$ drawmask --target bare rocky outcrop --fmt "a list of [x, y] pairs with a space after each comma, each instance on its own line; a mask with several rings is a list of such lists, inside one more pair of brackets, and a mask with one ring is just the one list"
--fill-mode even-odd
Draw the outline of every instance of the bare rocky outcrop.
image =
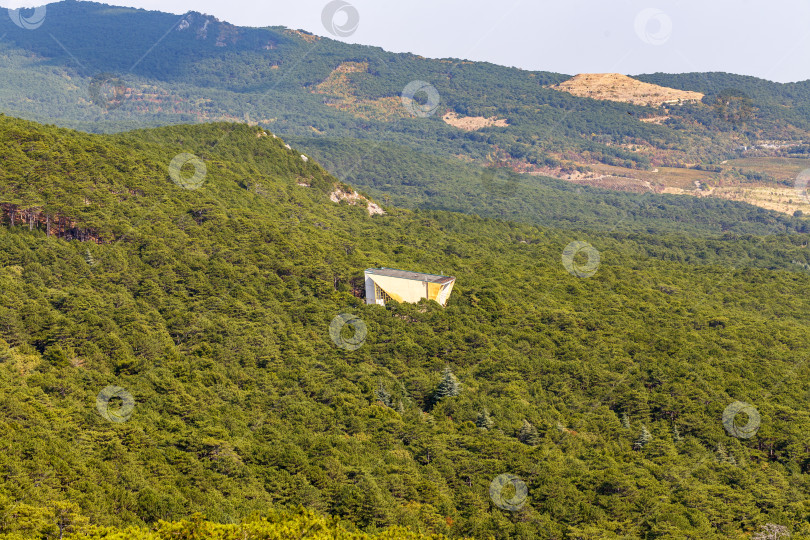
[[384, 215], [385, 211], [376, 203], [361, 195], [356, 191], [347, 191], [337, 185], [335, 189], [330, 195], [330, 200], [333, 202], [338, 203], [344, 200], [348, 202], [351, 205], [364, 204], [368, 211], [369, 215]]
[[85, 242], [105, 243], [105, 239], [101, 237], [99, 233], [93, 229], [79, 226], [76, 222], [69, 218], [56, 213], [48, 213], [39, 207], [30, 207], [24, 208], [12, 203], [0, 203], [0, 225], [12, 227], [26, 227], [30, 230], [39, 229], [44, 230], [48, 236], [54, 236], [61, 239], [70, 240], [79, 240]]

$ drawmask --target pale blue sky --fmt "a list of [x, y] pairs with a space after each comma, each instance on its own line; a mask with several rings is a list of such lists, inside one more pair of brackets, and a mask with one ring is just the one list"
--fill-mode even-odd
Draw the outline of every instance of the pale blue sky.
[[[656, 72], [721, 71], [752, 75], [782, 82], [810, 79], [810, 2], [804, 0], [489, 0], [344, 0], [355, 8], [359, 21], [355, 32], [338, 40], [380, 46], [393, 52], [411, 52], [430, 57], [452, 57], [488, 61], [503, 65], [573, 74], [583, 72], [617, 72], [632, 74]], [[237, 25], [250, 26], [282, 25], [307, 30], [320, 35], [330, 35], [321, 19], [327, 0], [113, 0], [107, 3], [180, 13], [190, 10], [202, 11]], [[2, 0], [2, 4], [13, 7], [36, 5], [37, 0]], [[337, 26], [344, 24], [348, 10], [336, 13]]]

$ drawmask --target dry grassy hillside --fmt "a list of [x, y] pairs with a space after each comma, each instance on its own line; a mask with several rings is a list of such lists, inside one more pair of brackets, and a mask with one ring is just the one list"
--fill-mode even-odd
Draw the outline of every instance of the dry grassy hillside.
[[674, 89], [643, 82], [621, 74], [613, 73], [603, 74], [579, 74], [568, 80], [549, 88], [567, 92], [580, 97], [589, 97], [595, 99], [616, 101], [642, 105], [659, 106], [665, 104], [672, 104], [691, 101], [699, 101], [705, 96], [701, 93]]

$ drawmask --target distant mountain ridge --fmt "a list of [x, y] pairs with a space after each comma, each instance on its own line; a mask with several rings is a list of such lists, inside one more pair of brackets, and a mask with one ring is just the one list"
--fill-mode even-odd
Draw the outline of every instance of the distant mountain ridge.
[[[704, 94], [700, 102], [655, 106], [579, 97], [551, 88], [571, 80], [569, 75], [504, 67], [486, 63], [389, 53], [377, 47], [354, 45], [283, 27], [254, 28], [238, 27], [197, 12], [178, 15], [87, 2], [66, 1], [49, 4], [41, 26], [26, 30], [6, 16], [0, 23], [0, 109], [8, 114], [93, 132], [111, 132], [181, 123], [224, 121], [258, 124], [295, 141], [301, 150], [333, 151], [320, 142], [327, 139], [370, 141], [375, 145], [519, 172], [524, 184], [549, 183], [544, 178], [553, 177], [593, 187], [655, 193], [671, 192], [736, 198], [738, 191], [696, 190], [695, 185], [741, 186], [740, 178], [761, 178], [772, 185], [771, 176], [719, 165], [725, 160], [751, 155], [810, 156], [810, 147], [805, 147], [810, 129], [810, 82], [783, 84], [728, 74], [639, 75], [631, 79], [684, 92], [683, 97]], [[359, 158], [349, 171], [332, 170], [378, 197], [388, 194], [375, 164]], [[482, 169], [465, 179], [465, 189], [479, 198], [492, 196], [482, 181], [489, 173]], [[531, 220], [541, 212], [536, 201], [529, 201], [524, 218]], [[456, 175], [452, 167], [435, 171], [435, 183]], [[786, 212], [804, 208], [780, 194]], [[683, 168], [711, 171], [681, 179]], [[511, 212], [524, 205], [513, 200], [499, 202]], [[325, 163], [344, 161], [345, 155], [321, 155]], [[462, 211], [481, 211], [468, 204]], [[425, 188], [419, 198], [430, 198]]]

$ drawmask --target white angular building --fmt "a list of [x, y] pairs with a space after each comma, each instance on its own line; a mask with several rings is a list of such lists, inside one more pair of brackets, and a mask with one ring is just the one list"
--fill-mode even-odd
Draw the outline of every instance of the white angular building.
[[441, 275], [427, 274], [388, 268], [373, 268], [365, 270], [365, 281], [366, 303], [383, 305], [390, 300], [415, 303], [422, 299], [434, 300], [443, 306], [447, 303], [455, 282], [455, 277]]

